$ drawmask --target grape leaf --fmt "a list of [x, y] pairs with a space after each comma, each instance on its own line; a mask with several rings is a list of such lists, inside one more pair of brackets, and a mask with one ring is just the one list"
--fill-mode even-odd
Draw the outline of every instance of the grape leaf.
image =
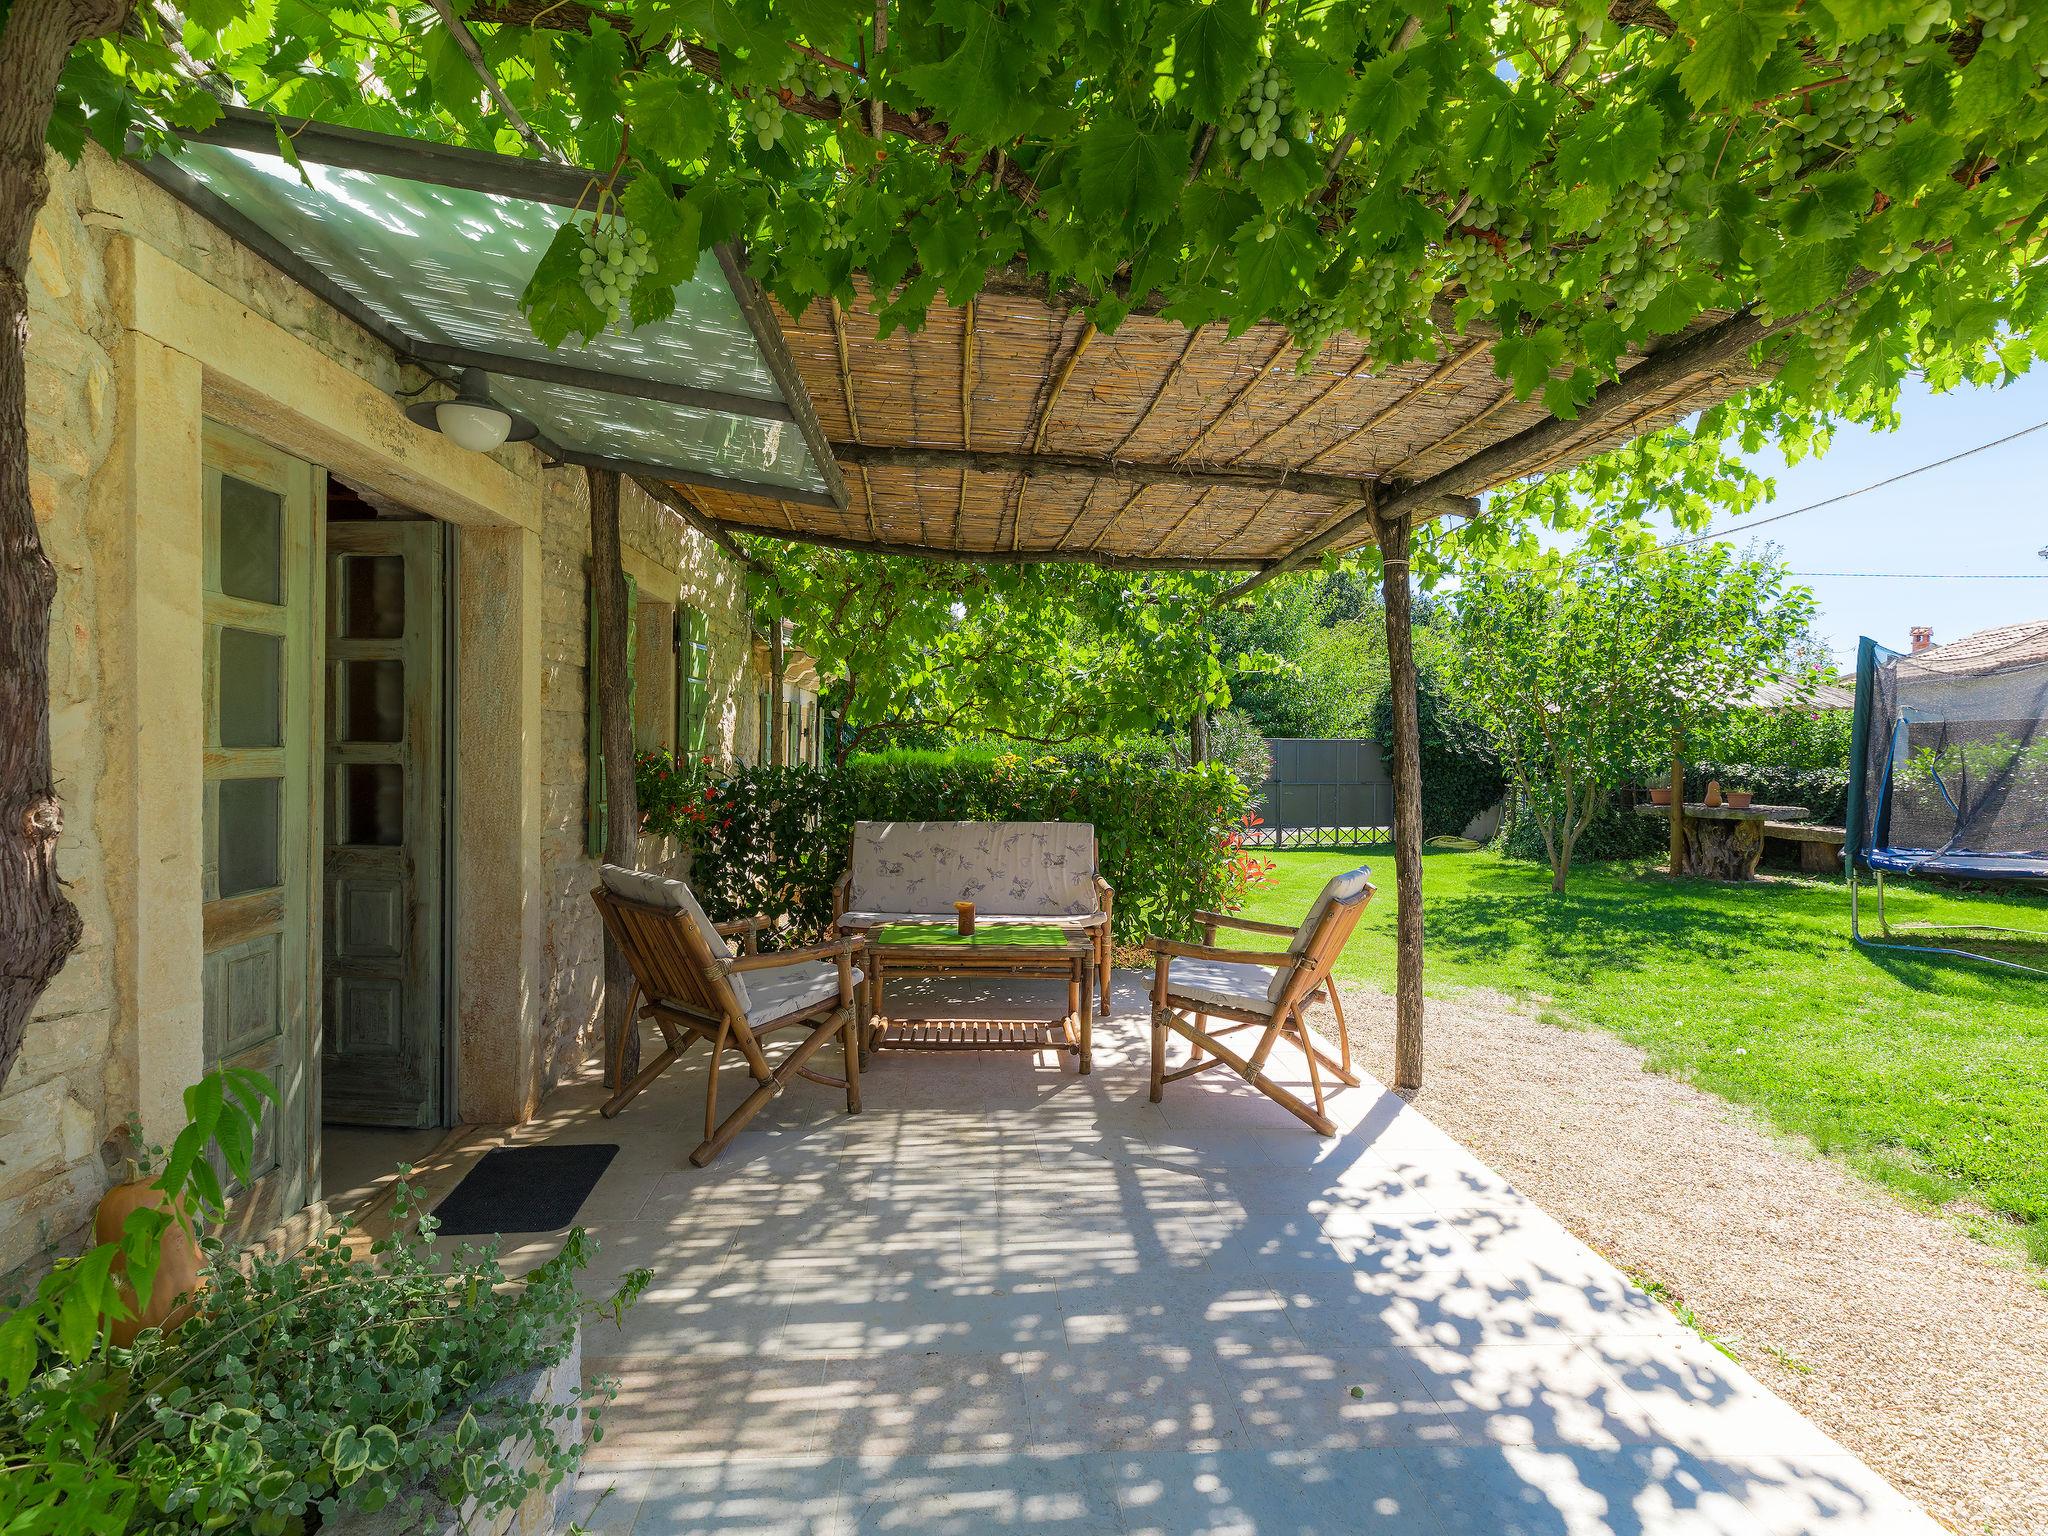
[[1702, 5], [1692, 52], [1677, 68], [1688, 97], [1698, 106], [1732, 105], [1755, 99], [1762, 68], [1784, 36], [1791, 19], [1790, 11], [1770, 0], [1740, 0], [1733, 4]]
[[1249, 0], [1214, 0], [1188, 6], [1173, 33], [1174, 74], [1181, 93], [1197, 116], [1213, 121], [1222, 120], [1243, 92], [1257, 63], [1258, 25]]
[[1078, 212], [1086, 219], [1107, 219], [1119, 224], [1155, 225], [1173, 207], [1188, 165], [1189, 149], [1181, 134], [1170, 128], [1146, 130], [1127, 117], [1113, 116], [1091, 125], [1077, 142], [1075, 153]]

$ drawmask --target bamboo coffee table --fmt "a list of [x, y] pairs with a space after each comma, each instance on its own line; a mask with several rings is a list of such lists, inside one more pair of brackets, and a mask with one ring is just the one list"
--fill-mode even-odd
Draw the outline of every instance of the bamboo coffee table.
[[[971, 936], [962, 936], [952, 924], [885, 924], [868, 931], [862, 963], [867, 972], [868, 1050], [1060, 1051], [1074, 1055], [1081, 1075], [1092, 1072], [1092, 1018], [1094, 947], [1091, 936], [1044, 924], [984, 922]], [[1066, 1015], [1051, 1021], [976, 1021], [896, 1018], [883, 1015], [885, 981], [902, 978], [1004, 978], [1066, 980], [1068, 991]]]

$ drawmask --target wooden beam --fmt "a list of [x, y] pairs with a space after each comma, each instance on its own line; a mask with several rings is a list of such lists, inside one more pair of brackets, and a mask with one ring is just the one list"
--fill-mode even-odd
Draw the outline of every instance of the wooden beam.
[[[971, 297], [964, 306], [962, 338], [960, 391], [962, 448], [971, 451], [973, 447], [973, 389], [975, 364], [976, 316], [975, 302]], [[960, 476], [953, 535], [956, 542], [960, 537], [964, 522], [967, 475], [963, 469]]]
[[[1463, 462], [1385, 498], [1381, 510], [1383, 516], [1408, 515], [1445, 496], [1464, 498], [1493, 487], [1598, 421], [1628, 410], [1647, 397], [1669, 389], [1696, 374], [1733, 366], [1760, 343], [1804, 317], [1796, 315], [1767, 323], [1746, 309], [1659, 350], [1599, 389], [1573, 420], [1551, 416], [1472, 455]], [[1218, 598], [1228, 600], [1305, 563], [1373, 521], [1367, 507], [1338, 520]]]
[[863, 440], [855, 395], [849, 348], [841, 307], [837, 299], [828, 297], [828, 315], [833, 337], [844, 406], [853, 440], [858, 443]]
[[734, 242], [722, 242], [714, 249], [717, 259], [769, 371], [794, 414], [794, 420], [835, 505], [843, 510], [848, 502], [847, 490], [838, 465], [834, 462], [821, 424], [768, 296], [747, 270], [745, 248]]
[[1032, 450], [1035, 454], [1043, 449], [1045, 435], [1054, 410], [1078, 363], [1097, 333], [1097, 329], [1093, 321], [1085, 321], [1074, 346], [1065, 359], [1054, 377], [1050, 391], [1039, 413], [1032, 441]]
[[1424, 1005], [1422, 990], [1424, 934], [1422, 887], [1421, 777], [1416, 672], [1412, 645], [1411, 534], [1407, 515], [1374, 515], [1375, 536], [1381, 550], [1383, 603], [1388, 647], [1393, 746], [1390, 774], [1394, 785], [1394, 856], [1396, 868], [1397, 973], [1395, 1055], [1392, 1087], [1411, 1093], [1422, 1086]]
[[761, 563], [740, 548], [722, 524], [707, 514], [676, 486], [645, 475], [634, 475], [634, 484], [647, 496], [673, 511], [691, 528], [711, 541], [746, 570], [761, 571]]
[[1083, 454], [1023, 452], [841, 443], [832, 448], [841, 465], [922, 469], [968, 470], [989, 475], [1088, 479], [1141, 486], [1159, 484], [1290, 491], [1303, 495], [1349, 500], [1373, 494], [1375, 480], [1276, 467], [1217, 465], [1194, 468], [1100, 458]]
[[[596, 643], [595, 674], [586, 678], [586, 689], [596, 698], [601, 763], [586, 763], [586, 772], [603, 775], [605, 802], [602, 850], [606, 862], [637, 868], [637, 814], [628, 671], [628, 625], [626, 581], [622, 566], [620, 522], [620, 476], [612, 470], [587, 470], [590, 527], [590, 598]], [[604, 946], [606, 1062], [614, 1065], [613, 1089], [631, 1080], [639, 1071], [639, 1040], [628, 1006], [634, 980], [622, 952], [607, 934]]]
[[722, 525], [730, 532], [744, 532], [785, 541], [880, 555], [987, 564], [1089, 564], [1108, 569], [1140, 571], [1245, 571], [1256, 563], [1250, 558], [1107, 556], [1090, 549], [1040, 548], [1016, 550], [967, 548], [859, 540], [799, 527], [784, 529], [739, 525], [727, 522]]

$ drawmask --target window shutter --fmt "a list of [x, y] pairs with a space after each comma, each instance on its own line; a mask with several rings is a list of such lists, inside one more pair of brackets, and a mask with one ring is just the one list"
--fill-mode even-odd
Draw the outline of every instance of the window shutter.
[[[600, 858], [604, 854], [606, 818], [608, 806], [599, 691], [600, 643], [594, 577], [587, 586], [586, 708], [587, 722], [586, 846], [589, 857]], [[630, 710], [636, 645], [635, 628], [636, 584], [630, 575], [626, 576], [627, 697]]]

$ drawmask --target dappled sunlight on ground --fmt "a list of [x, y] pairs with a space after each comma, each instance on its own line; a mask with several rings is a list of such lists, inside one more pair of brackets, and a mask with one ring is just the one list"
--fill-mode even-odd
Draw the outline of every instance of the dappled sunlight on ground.
[[[831, 1089], [796, 1083], [706, 1171], [686, 1163], [701, 1127], [702, 1061], [673, 1070], [612, 1123], [597, 1117], [595, 1084], [572, 1086], [518, 1140], [615, 1140], [623, 1146], [581, 1216], [603, 1244], [592, 1290], [634, 1265], [652, 1266], [656, 1282], [618, 1330], [596, 1324], [583, 1341], [587, 1375], [617, 1379], [618, 1395], [579, 1486], [593, 1532], [841, 1533], [1397, 1533], [1549, 1536], [1583, 1532], [1904, 1536], [1932, 1528], [1876, 1476], [1769, 1394], [1413, 1110], [1368, 1082], [1333, 1099], [1342, 1134], [1324, 1141], [1239, 1081], [1214, 1074], [1170, 1085], [1163, 1105], [1148, 1104], [1141, 984], [1121, 982], [1118, 1015], [1098, 1026], [1095, 1074], [1085, 1079], [1049, 1056], [883, 1053], [864, 1076], [865, 1114], [849, 1118]], [[551, 1244], [512, 1239], [527, 1262]]]

